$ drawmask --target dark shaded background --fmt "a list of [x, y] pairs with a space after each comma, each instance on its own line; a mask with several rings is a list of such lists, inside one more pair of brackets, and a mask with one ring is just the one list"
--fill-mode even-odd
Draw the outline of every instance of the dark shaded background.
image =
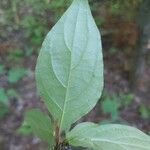
[[[150, 132], [150, 68], [150, 0], [108, 0], [91, 0], [90, 2], [93, 15], [100, 30], [102, 37], [104, 58], [105, 70], [105, 86], [102, 98], [100, 100], [95, 108], [85, 117], [78, 122], [87, 120], [96, 122], [100, 124], [105, 123], [119, 123], [128, 124], [136, 127], [149, 134]], [[30, 108], [37, 107], [46, 112], [46, 110], [37, 93], [35, 87], [34, 72], [36, 61], [41, 44], [46, 34], [55, 23], [70, 4], [71, 0], [0, 0], [0, 150], [41, 150], [46, 149], [46, 145], [37, 138], [33, 136], [28, 128], [21, 128], [24, 112]]]

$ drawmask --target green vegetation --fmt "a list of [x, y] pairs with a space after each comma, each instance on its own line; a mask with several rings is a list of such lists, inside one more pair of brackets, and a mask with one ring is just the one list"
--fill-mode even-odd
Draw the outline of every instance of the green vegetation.
[[17, 91], [14, 89], [12, 85], [17, 83], [20, 79], [26, 75], [26, 69], [22, 68], [10, 68], [12, 69], [7, 72], [4, 66], [2, 64], [1, 68], [1, 72], [0, 75], [2, 75], [6, 73], [7, 73], [7, 77], [9, 84], [10, 82], [10, 87], [9, 87], [6, 89], [2, 87], [0, 87], [0, 118], [3, 118], [9, 111], [9, 100], [12, 98], [18, 98], [20, 97]]
[[149, 119], [150, 117], [150, 107], [145, 105], [140, 105], [139, 110], [139, 112], [142, 117], [142, 118], [147, 119]]
[[15, 98], [19, 97], [19, 94], [13, 89], [8, 89], [6, 92], [4, 88], [0, 88], [0, 119], [4, 117], [9, 111], [8, 102], [9, 104], [9, 99], [12, 98], [17, 97]]
[[8, 97], [4, 89], [2, 88], [0, 88], [0, 103], [2, 103], [7, 104], [8, 102]]
[[27, 71], [25, 70], [27, 69], [21, 68], [11, 68], [11, 70], [9, 70], [8, 75], [8, 81], [11, 83], [16, 83], [24, 76], [25, 76]]
[[0, 119], [2, 119], [9, 111], [8, 107], [4, 104], [0, 102]]
[[19, 98], [20, 97], [18, 93], [15, 89], [11, 89], [11, 88], [7, 90], [7, 94], [9, 98]]
[[0, 75], [4, 73], [4, 65], [0, 65]]
[[19, 98], [19, 94], [13, 89], [8, 89], [6, 92], [4, 88], [0, 88], [0, 119], [4, 117], [9, 111], [8, 102], [9, 104], [9, 99], [12, 98]]
[[20, 62], [24, 55], [22, 50], [20, 49], [9, 49], [6, 59], [8, 59], [6, 60], [10, 62], [19, 63]]
[[[53, 49], [51, 56], [45, 52], [48, 48], [46, 43], [42, 54], [40, 52], [40, 58], [37, 64], [42, 70], [36, 70], [38, 87], [45, 104], [52, 116], [52, 118], [36, 109], [31, 110], [25, 114], [25, 120], [22, 126], [18, 129], [19, 133], [27, 135], [32, 133], [46, 142], [51, 146], [62, 144], [67, 145], [66, 140], [69, 144], [82, 146], [76, 138], [74, 141], [69, 140], [74, 136], [74, 130], [70, 133], [67, 132], [71, 124], [91, 110], [96, 103], [100, 95], [103, 79], [97, 76], [98, 72], [92, 75], [90, 74], [93, 70], [88, 72], [88, 68], [92, 69], [93, 63], [91, 59], [91, 67], [89, 64], [90, 62], [82, 63], [82, 67], [78, 70], [72, 73], [78, 75], [78, 79], [72, 79], [72, 88], [66, 90], [70, 92], [70, 95], [65, 94], [68, 81], [69, 68], [71, 67], [76, 68], [82, 61], [80, 63], [79, 57], [73, 56], [73, 61], [70, 65], [71, 60], [70, 55], [73, 55], [69, 52], [72, 51], [77, 52], [73, 48], [73, 42], [71, 33], [73, 33], [74, 29], [69, 22], [63, 20], [63, 24], [67, 24], [64, 37], [57, 34], [62, 31], [63, 25], [57, 23], [54, 27]], [[9, 48], [6, 52], [3, 59], [1, 61], [5, 60], [4, 64], [0, 64], [0, 77], [6, 77], [6, 82], [8, 82], [9, 86], [0, 87], [0, 119], [4, 117], [9, 111], [9, 105], [10, 99], [21, 97], [16, 89], [17, 84], [28, 74], [27, 68], [25, 68], [23, 62], [24, 58], [35, 57], [37, 54], [44, 38], [48, 31], [55, 23], [65, 11], [67, 7], [71, 4], [72, 0], [21, 0], [14, 0], [10, 1], [6, 0], [2, 0], [0, 3], [0, 36], [6, 39], [7, 33], [16, 32], [20, 32], [22, 37], [20, 40], [24, 46], [18, 44]], [[124, 1], [120, 0], [101, 1], [97, 0], [89, 0], [94, 17], [99, 28], [102, 27], [102, 34], [106, 32], [104, 35], [109, 35], [109, 31], [105, 31], [105, 27], [108, 26], [114, 30], [114, 26], [118, 25], [122, 21], [126, 23], [131, 22], [131, 23], [135, 22], [139, 7], [143, 0], [128, 0]], [[102, 115], [108, 116], [109, 117], [98, 124], [119, 123], [126, 123], [120, 116], [120, 111], [127, 107], [130, 107], [135, 96], [131, 93], [109, 94], [105, 91], [100, 102], [101, 104]], [[86, 28], [82, 28], [86, 23], [83, 16], [81, 23], [79, 20], [80, 27], [78, 28], [79, 36], [74, 39], [78, 45], [82, 47], [83, 51], [81, 53], [85, 53], [85, 59], [89, 60], [87, 51], [86, 53], [84, 48], [86, 36], [81, 39], [79, 35], [83, 35], [87, 36]], [[141, 118], [148, 120], [150, 116], [150, 108], [142, 103], [138, 108], [138, 112]], [[109, 55], [114, 58], [115, 58], [120, 49], [113, 43], [108, 49]], [[121, 26], [124, 31], [128, 30], [129, 33], [132, 29], [129, 25], [120, 24], [117, 29]], [[81, 94], [80, 88], [83, 88], [87, 86], [86, 96], [82, 95], [83, 99], [80, 98]], [[87, 104], [85, 108], [81, 109], [82, 113], [78, 110], [78, 104], [84, 105], [84, 101]], [[67, 95], [64, 110], [62, 107], [62, 99], [65, 99], [63, 95]], [[77, 101], [81, 100], [77, 105], [74, 100], [70, 105], [70, 97], [74, 97]], [[91, 88], [85, 83], [94, 78], [93, 85], [90, 84]], [[88, 123], [83, 125], [87, 130], [91, 130], [86, 126], [96, 126]], [[90, 38], [95, 38], [97, 34], [93, 28], [93, 32]], [[48, 34], [49, 37], [45, 39], [45, 43], [50, 41], [51, 36], [52, 35]], [[96, 149], [96, 148], [89, 144], [88, 138], [85, 145]], [[102, 61], [98, 67], [102, 74]], [[117, 39], [124, 39], [121, 34], [117, 31], [119, 38]], [[64, 50], [68, 49], [66, 53], [60, 51], [59, 46]], [[101, 7], [105, 7], [105, 10], [101, 16]], [[81, 138], [85, 139], [85, 132], [83, 136], [78, 135], [80, 140]], [[92, 55], [90, 54], [95, 61], [97, 54]], [[60, 141], [57, 140], [59, 132], [64, 136], [59, 135]], [[76, 132], [80, 132], [80, 125], [78, 129], [75, 128]], [[60, 62], [57, 62], [56, 56], [59, 56]], [[41, 119], [35, 118], [38, 113]], [[65, 45], [62, 41], [63, 37], [66, 42]], [[47, 127], [44, 122], [48, 122], [49, 126]], [[115, 129], [118, 131], [120, 127], [116, 126]], [[70, 20], [77, 18], [74, 15]], [[102, 129], [94, 129], [95, 132]], [[101, 146], [105, 148], [109, 149], [110, 147]], [[116, 150], [117, 146], [111, 147]], [[52, 65], [50, 62], [51, 58], [53, 61]], [[89, 49], [93, 48], [92, 43]], [[53, 65], [53, 69], [48, 66]], [[80, 45], [81, 40], [84, 44]], [[126, 50], [124, 51], [127, 53], [130, 51]], [[61, 113], [61, 109], [63, 109], [63, 114]], [[38, 127], [37, 122], [41, 122], [40, 123]], [[132, 38], [128, 38], [132, 42]], [[58, 55], [54, 54], [58, 51]], [[101, 82], [101, 86], [97, 84]], [[48, 102], [50, 98], [52, 102]], [[98, 144], [98, 148], [102, 148]], [[95, 45], [96, 38], [93, 44]], [[45, 68], [41, 67], [44, 64]], [[99, 94], [97, 90], [99, 87]], [[90, 105], [88, 102], [91, 100]], [[74, 20], [74, 23], [78, 21]]]
[[[111, 13], [115, 15], [124, 16], [128, 19], [133, 19], [133, 16], [134, 18], [137, 14], [137, 10], [139, 9], [137, 9], [140, 5], [143, 0], [128, 0], [124, 1], [120, 0], [111, 0], [109, 3], [108, 1]], [[127, 10], [129, 11], [126, 11]]]
[[30, 123], [27, 123], [24, 121], [21, 126], [21, 127], [17, 129], [17, 133], [21, 134], [25, 136], [29, 135], [34, 132], [32, 131], [34, 130], [32, 130], [30, 125], [28, 124]]
[[[50, 117], [37, 109], [33, 109], [26, 112], [25, 117], [25, 123], [30, 126], [33, 133], [38, 137], [47, 142], [50, 148], [55, 150], [70, 149], [70, 145], [75, 146], [89, 147], [89, 148], [97, 150], [101, 149], [106, 150], [129, 150], [133, 149], [146, 150], [150, 150], [150, 137], [139, 130], [130, 126], [114, 124], [100, 125], [88, 122], [78, 124], [78, 125], [71, 129], [71, 125], [90, 111], [94, 107], [102, 93], [103, 87], [103, 62], [102, 49], [100, 35], [92, 16], [88, 2], [88, 0], [74, 0], [72, 4], [66, 12], [47, 35], [43, 43], [36, 65], [36, 80], [38, 89], [43, 100], [51, 116]], [[110, 113], [112, 118], [115, 119], [118, 117], [118, 109], [122, 106], [126, 106], [130, 104], [133, 98], [132, 94], [125, 95], [120, 93], [118, 97], [114, 95], [110, 96], [105, 96], [105, 100], [102, 104], [103, 113]], [[124, 99], [122, 103], [117, 99]]]
[[113, 123], [119, 122], [123, 123], [127, 123], [120, 117], [120, 109], [124, 109], [122, 108], [127, 107], [132, 103], [133, 98], [134, 100], [134, 95], [130, 93], [124, 93], [114, 94], [108, 95], [106, 91], [103, 92], [105, 93], [103, 93], [101, 101], [100, 100], [102, 112], [105, 114], [109, 114], [110, 116], [110, 118], [102, 121], [101, 123], [100, 121], [100, 124]]
[[119, 118], [119, 111], [120, 105], [121, 107], [120, 100], [119, 102], [117, 98], [119, 97], [107, 97], [103, 100], [102, 105], [102, 111], [105, 113], [110, 113], [111, 117], [111, 120], [115, 121], [116, 120]]

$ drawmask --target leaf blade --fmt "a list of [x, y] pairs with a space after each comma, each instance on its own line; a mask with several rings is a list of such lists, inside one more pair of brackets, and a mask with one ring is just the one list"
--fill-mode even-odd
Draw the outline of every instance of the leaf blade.
[[88, 2], [87, 0], [74, 0], [74, 1], [67, 11], [49, 33], [44, 41], [40, 54], [38, 58], [36, 69], [36, 76], [37, 86], [46, 105], [56, 121], [58, 121], [59, 126], [61, 131], [63, 130], [67, 130], [73, 122], [74, 122], [78, 119], [87, 113], [94, 107], [100, 96], [102, 91], [103, 85], [103, 72], [102, 49], [100, 35], [92, 16], [91, 13]]
[[40, 109], [32, 109], [30, 110], [25, 113], [25, 117], [24, 122], [29, 126], [30, 126], [31, 129], [36, 136], [45, 141], [49, 143], [49, 144], [53, 144], [54, 143], [53, 130], [53, 129], [50, 118], [39, 110]]
[[81, 124], [76, 126], [71, 132], [67, 134], [67, 138], [70, 144], [71, 144], [74, 146], [81, 146], [88, 147], [92, 148], [96, 150], [102, 149], [103, 150], [150, 150], [150, 137], [139, 130], [135, 128], [123, 125], [112, 124], [108, 125], [104, 125], [100, 126], [93, 123], [83, 123]]

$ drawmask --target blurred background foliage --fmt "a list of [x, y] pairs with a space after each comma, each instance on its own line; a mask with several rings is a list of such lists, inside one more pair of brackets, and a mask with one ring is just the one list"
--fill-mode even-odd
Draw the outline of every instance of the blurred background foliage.
[[[121, 123], [134, 125], [148, 133], [150, 132], [150, 96], [149, 91], [150, 85], [150, 81], [149, 77], [150, 73], [150, 49], [150, 0], [108, 0], [89, 0], [93, 15], [100, 30], [102, 36], [105, 70], [105, 86], [102, 98], [101, 99], [95, 109], [91, 112], [83, 119], [101, 123]], [[36, 92], [34, 76], [34, 70], [37, 56], [43, 40], [47, 33], [60, 17], [73, 0], [0, 0], [0, 134], [0, 149], [19, 150], [41, 149], [46, 146], [38, 139], [30, 135], [32, 133], [31, 128], [24, 123], [21, 127], [23, 120], [23, 115], [25, 111], [33, 107], [39, 107], [42, 111], [46, 111]], [[27, 136], [25, 138], [22, 134]]]

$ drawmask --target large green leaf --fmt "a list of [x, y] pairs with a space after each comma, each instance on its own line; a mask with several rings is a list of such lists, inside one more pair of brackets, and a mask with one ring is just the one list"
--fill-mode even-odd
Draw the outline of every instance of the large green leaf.
[[103, 86], [103, 66], [102, 53], [101, 40], [100, 35], [93, 18], [89, 7], [88, 0], [74, 0], [72, 4], [69, 8], [57, 23], [48, 34], [45, 39], [37, 61], [36, 72], [36, 76], [37, 86], [41, 95], [49, 110], [55, 119], [58, 123], [60, 130], [67, 130], [71, 124], [91, 110], [95, 105], [101, 94]]
[[53, 145], [54, 141], [53, 132], [52, 124], [50, 118], [39, 110], [37, 109], [32, 109], [28, 111], [25, 114], [25, 118], [24, 120], [26, 125], [28, 125], [31, 129], [34, 134], [41, 139]]
[[123, 125], [112, 124], [108, 125], [104, 125], [100, 126], [93, 123], [84, 123], [77, 125], [71, 132], [67, 134], [67, 138], [70, 144], [74, 146], [80, 146], [92, 148], [96, 150], [150, 150], [150, 137], [139, 130], [135, 128]]

